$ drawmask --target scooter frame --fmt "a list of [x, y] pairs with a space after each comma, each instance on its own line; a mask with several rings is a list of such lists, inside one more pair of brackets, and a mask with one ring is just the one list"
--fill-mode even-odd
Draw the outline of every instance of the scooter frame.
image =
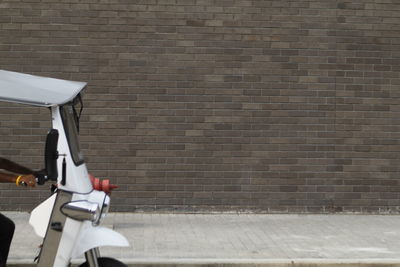
[[[97, 218], [95, 222], [84, 220], [77, 220], [68, 216], [62, 212], [64, 206], [74, 202], [81, 202], [97, 204], [100, 211], [98, 216], [102, 216], [103, 210], [109, 206], [109, 198], [104, 192], [94, 190], [88, 177], [86, 166], [84, 162], [75, 163], [71, 154], [71, 150], [66, 132], [60, 110], [63, 106], [56, 106], [52, 108], [53, 129], [59, 132], [57, 148], [60, 156], [57, 161], [58, 169], [62, 174], [58, 175], [57, 182], [58, 187], [47, 225], [46, 233], [39, 257], [38, 267], [46, 267], [50, 266], [59, 267], [67, 267], [70, 263], [72, 258], [75, 258], [84, 253], [89, 267], [98, 267], [97, 257], [100, 257], [98, 247], [103, 246], [129, 246], [128, 241], [121, 235], [113, 230], [101, 227], [97, 225], [101, 218]], [[38, 225], [32, 224], [34, 228]]]
[[[77, 111], [66, 108], [74, 107], [76, 100], [81, 100], [81, 91], [85, 88], [86, 83], [56, 79], [0, 70], [0, 101], [19, 103], [28, 105], [46, 107], [51, 109], [52, 129], [58, 132], [56, 152], [59, 156], [56, 160], [54, 169], [61, 174], [49, 179], [57, 181], [57, 189], [53, 196], [42, 203], [31, 212], [30, 223], [38, 235], [44, 238], [43, 244], [39, 256], [38, 267], [68, 267], [73, 259], [85, 253], [88, 267], [98, 267], [99, 246], [130, 246], [125, 237], [114, 231], [98, 225], [103, 214], [107, 213], [109, 205], [109, 198], [104, 192], [93, 189], [86, 166], [83, 159], [76, 161], [76, 146], [73, 152], [74, 145], [78, 144], [77, 137], [71, 141], [71, 129], [76, 130], [75, 120], [80, 118], [75, 116], [72, 120], [72, 124], [68, 124], [65, 117], [71, 119], [66, 112]], [[96, 208], [85, 210], [85, 205]]]

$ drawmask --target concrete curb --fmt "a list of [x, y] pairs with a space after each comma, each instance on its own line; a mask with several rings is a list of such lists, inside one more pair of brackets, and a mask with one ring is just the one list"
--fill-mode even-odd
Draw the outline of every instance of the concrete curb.
[[[159, 259], [157, 261], [153, 261], [146, 259], [122, 259], [121, 261], [125, 263], [129, 267], [161, 267], [176, 267], [174, 266], [183, 267], [263, 267], [320, 267], [318, 266], [327, 267], [400, 267], [400, 259], [350, 259], [294, 259], [290, 260], [286, 259], [242, 259], [238, 260], [226, 259]], [[29, 261], [23, 260], [11, 262], [6, 266], [10, 267], [36, 267], [36, 265]], [[74, 261], [71, 267], [77, 267], [82, 261]]]

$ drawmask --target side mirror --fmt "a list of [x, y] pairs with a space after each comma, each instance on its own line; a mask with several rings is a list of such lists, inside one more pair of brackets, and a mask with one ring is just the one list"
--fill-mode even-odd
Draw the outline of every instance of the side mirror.
[[51, 129], [47, 135], [45, 147], [45, 170], [47, 175], [47, 179], [53, 180], [53, 181], [57, 180], [58, 175], [57, 162], [58, 156], [58, 151], [57, 149], [58, 145], [58, 141], [59, 135], [58, 130], [54, 129]]

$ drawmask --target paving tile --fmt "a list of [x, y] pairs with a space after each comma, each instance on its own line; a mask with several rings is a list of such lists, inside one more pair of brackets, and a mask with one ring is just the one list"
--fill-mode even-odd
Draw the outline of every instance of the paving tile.
[[[310, 262], [347, 263], [351, 262], [380, 263], [400, 263], [400, 216], [380, 215], [338, 215], [232, 214], [181, 214], [137, 213], [110, 213], [103, 223], [128, 238], [132, 246], [125, 248], [106, 247], [101, 249], [102, 255], [114, 257], [128, 263], [155, 264], [168, 264], [231, 263], [260, 263]], [[8, 212], [4, 214], [15, 221], [17, 229], [10, 252], [9, 263], [30, 263], [38, 251], [37, 245], [41, 243], [41, 239], [37, 237], [27, 223], [29, 214], [17, 212]]]

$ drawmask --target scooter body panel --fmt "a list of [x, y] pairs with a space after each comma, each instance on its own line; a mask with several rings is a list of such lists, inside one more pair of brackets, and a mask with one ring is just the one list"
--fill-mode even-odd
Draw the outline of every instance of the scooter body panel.
[[53, 194], [52, 196], [47, 199], [39, 205], [33, 210], [32, 210], [29, 221], [30, 224], [33, 228], [36, 234], [40, 237], [44, 238], [46, 234], [47, 228], [47, 227], [49, 223], [53, 208], [56, 198], [56, 194]]

